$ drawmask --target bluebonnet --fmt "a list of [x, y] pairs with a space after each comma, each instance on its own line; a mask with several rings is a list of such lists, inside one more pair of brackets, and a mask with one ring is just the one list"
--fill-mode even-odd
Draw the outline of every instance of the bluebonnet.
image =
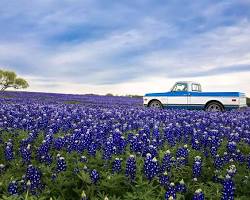
[[167, 171], [169, 172], [171, 168], [171, 157], [172, 157], [170, 152], [171, 151], [167, 150], [164, 155], [161, 166], [161, 170], [162, 172]]
[[25, 146], [20, 147], [20, 151], [22, 159], [24, 163], [29, 163], [31, 159], [31, 152], [32, 154], [31, 149], [31, 145], [29, 144], [28, 143], [27, 147], [23, 147]]
[[187, 188], [183, 179], [177, 184], [176, 185], [176, 192], [185, 193], [187, 190]]
[[214, 159], [214, 165], [216, 169], [221, 169], [223, 167], [224, 163], [224, 161], [222, 157], [221, 157], [217, 154]]
[[92, 142], [88, 147], [88, 154], [92, 156], [95, 156], [96, 154], [97, 148], [97, 144], [94, 142]]
[[176, 154], [178, 165], [186, 165], [188, 163], [188, 159], [189, 151], [187, 147], [187, 145], [183, 145], [185, 146], [183, 147], [178, 148]]
[[189, 154], [189, 152], [187, 146], [187, 145], [182, 146], [184, 147], [180, 147], [177, 149], [176, 156], [177, 157], [182, 157], [187, 158]]
[[42, 173], [35, 167], [31, 165], [30, 164], [27, 168], [25, 177], [28, 188], [32, 193], [32, 194], [36, 194], [37, 192], [37, 190], [41, 190], [43, 188], [42, 179], [41, 181], [42, 175]]
[[57, 161], [57, 165], [56, 172], [59, 173], [59, 172], [66, 171], [67, 167], [65, 160], [65, 158], [59, 155]]
[[236, 142], [232, 141], [230, 142], [228, 142], [227, 147], [227, 149], [229, 153], [233, 153], [236, 152], [237, 148], [237, 146]]
[[166, 128], [164, 132], [165, 132], [164, 137], [166, 141], [167, 139], [168, 144], [172, 147], [176, 145], [176, 140], [173, 132], [170, 128], [169, 126], [168, 128]]
[[8, 186], [8, 193], [12, 195], [17, 195], [18, 193], [18, 185], [17, 181], [11, 181]]
[[205, 200], [205, 198], [204, 194], [201, 189], [197, 189], [199, 190], [196, 190], [194, 195], [192, 199], [193, 200]]
[[216, 146], [212, 146], [210, 150], [210, 152], [213, 158], [214, 157], [217, 155], [217, 150], [218, 150]]
[[118, 158], [115, 158], [114, 162], [113, 160], [112, 168], [112, 172], [115, 173], [119, 173], [121, 170], [121, 165], [122, 159]]
[[197, 178], [201, 176], [202, 164], [201, 157], [197, 156], [196, 155], [195, 160], [193, 166], [193, 178]]
[[197, 139], [193, 139], [192, 141], [192, 145], [191, 145], [193, 149], [198, 150], [200, 150], [201, 146], [199, 140]]
[[128, 159], [127, 158], [126, 166], [125, 175], [130, 178], [131, 182], [132, 181], [135, 179], [136, 173], [136, 160], [134, 155], [130, 155]]
[[14, 154], [12, 141], [11, 143], [10, 141], [6, 143], [6, 146], [4, 151], [5, 155], [5, 159], [8, 161], [10, 161], [14, 159]]
[[170, 183], [170, 184], [166, 193], [165, 194], [165, 199], [168, 200], [172, 199], [176, 199], [176, 193], [175, 184], [174, 183]]
[[144, 173], [147, 179], [151, 181], [159, 172], [159, 165], [157, 160], [154, 156], [154, 159], [151, 154], [148, 153], [146, 156], [144, 163]]
[[92, 183], [95, 184], [99, 181], [100, 177], [100, 176], [97, 170], [95, 169], [91, 171], [90, 176]]
[[223, 183], [222, 196], [221, 200], [233, 200], [234, 198], [235, 186], [233, 181], [231, 177], [232, 176], [226, 175], [225, 180], [224, 178]]
[[159, 182], [161, 186], [168, 187], [170, 183], [170, 177], [169, 177], [167, 172], [165, 172], [159, 176]]
[[109, 140], [108, 140], [105, 145], [103, 149], [103, 159], [106, 160], [110, 160], [112, 156], [113, 152], [113, 147], [114, 147], [111, 141]]

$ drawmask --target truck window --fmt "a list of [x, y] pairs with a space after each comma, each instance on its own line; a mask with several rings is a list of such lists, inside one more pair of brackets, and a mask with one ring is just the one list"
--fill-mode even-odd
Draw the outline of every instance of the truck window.
[[172, 91], [176, 92], [177, 91], [188, 91], [188, 87], [186, 83], [176, 83], [172, 90]]
[[201, 89], [201, 88], [199, 84], [192, 84], [192, 91], [199, 91], [200, 93]]

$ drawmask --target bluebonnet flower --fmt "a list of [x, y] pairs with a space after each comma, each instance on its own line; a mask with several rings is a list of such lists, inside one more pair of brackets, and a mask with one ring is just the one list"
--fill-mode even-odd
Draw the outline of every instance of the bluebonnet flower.
[[31, 165], [29, 165], [27, 169], [25, 177], [27, 182], [26, 181], [27, 185], [32, 193], [32, 194], [36, 194], [36, 193], [38, 189], [42, 189], [43, 187], [43, 185], [41, 181], [42, 173], [35, 167]]
[[15, 181], [11, 181], [8, 186], [8, 193], [12, 195], [17, 195], [18, 193], [18, 183]]
[[224, 152], [223, 155], [223, 160], [224, 164], [227, 164], [231, 159], [231, 154], [229, 154], [226, 152]]
[[130, 150], [133, 152], [138, 153], [142, 153], [142, 149], [143, 147], [142, 143], [139, 139], [138, 135], [134, 135], [131, 140], [130, 143]]
[[193, 178], [197, 178], [201, 176], [202, 163], [201, 158], [202, 157], [196, 156], [195, 159], [195, 161], [193, 165]]
[[176, 142], [174, 134], [172, 130], [168, 128], [166, 129], [165, 130], [165, 135], [164, 136], [168, 143], [171, 147], [175, 146]]
[[169, 172], [171, 168], [171, 157], [172, 157], [170, 152], [168, 149], [164, 155], [162, 162], [161, 169], [162, 172], [167, 171]]
[[159, 176], [159, 181], [160, 185], [165, 187], [169, 186], [170, 182], [170, 177], [169, 177], [167, 172], [165, 172]]
[[241, 152], [239, 149], [237, 149], [235, 155], [234, 156], [234, 160], [235, 160], [241, 163], [242, 165], [246, 160], [246, 158], [244, 154], [242, 153]]
[[234, 199], [234, 195], [235, 189], [234, 183], [232, 179], [229, 175], [226, 175], [225, 180], [224, 178], [223, 185], [222, 196], [221, 200], [232, 200]]
[[176, 157], [184, 157], [184, 158], [188, 157], [189, 153], [188, 150], [187, 145], [182, 146], [184, 147], [179, 147], [178, 150], [177, 148]]
[[187, 145], [183, 145], [185, 146], [183, 147], [178, 148], [177, 152], [176, 153], [177, 160], [177, 164], [181, 166], [182, 165], [186, 165], [188, 162], [188, 157], [189, 153], [187, 147]]
[[196, 150], [200, 150], [201, 146], [199, 140], [197, 139], [193, 139], [192, 142], [192, 148]]
[[113, 152], [113, 144], [109, 141], [107, 141], [104, 148], [103, 149], [103, 159], [106, 160], [110, 160], [112, 156]]
[[24, 163], [29, 163], [31, 159], [31, 145], [29, 144], [28, 143], [27, 147], [21, 147], [20, 150], [21, 156]]
[[8, 161], [12, 160], [13, 159], [14, 159], [13, 144], [11, 142], [7, 142], [6, 145], [4, 153], [5, 153], [5, 159]]
[[165, 194], [165, 199], [168, 200], [172, 199], [176, 199], [176, 193], [175, 184], [174, 183], [170, 183], [168, 190]]
[[88, 154], [92, 156], [95, 156], [96, 155], [97, 145], [95, 142], [92, 142], [88, 147]]
[[193, 200], [205, 200], [205, 198], [204, 194], [201, 189], [197, 189], [199, 190], [196, 190], [194, 195], [192, 199]]
[[62, 171], [66, 171], [67, 167], [64, 157], [60, 156], [59, 157], [57, 160], [57, 166], [56, 170], [58, 173]]
[[45, 163], [49, 165], [52, 163], [52, 157], [49, 153], [50, 147], [50, 141], [44, 140], [43, 139], [42, 145], [37, 149], [36, 156], [37, 160], [38, 160], [43, 163]]
[[227, 149], [229, 153], [233, 153], [236, 152], [237, 148], [236, 142], [232, 141], [230, 142], [228, 142], [227, 147]]
[[214, 165], [216, 169], [221, 169], [223, 167], [224, 163], [224, 161], [222, 157], [221, 157], [217, 154], [214, 159]]
[[210, 152], [213, 158], [214, 157], [217, 155], [217, 150], [219, 149], [215, 146], [212, 146], [210, 150]]
[[136, 173], [136, 160], [134, 155], [130, 155], [128, 159], [127, 160], [126, 164], [126, 168], [125, 172], [126, 176], [130, 178], [131, 182], [132, 181], [135, 179]]
[[97, 170], [93, 169], [95, 170], [92, 170], [90, 176], [92, 183], [96, 184], [99, 180], [100, 178], [99, 172], [98, 174]]
[[149, 145], [149, 146], [145, 148], [143, 152], [143, 156], [146, 156], [148, 153], [151, 154], [152, 157], [156, 157], [158, 155], [157, 148], [155, 146], [151, 145]]
[[184, 180], [182, 179], [176, 186], [176, 192], [178, 192], [185, 193], [187, 190]]
[[64, 137], [60, 137], [54, 140], [54, 148], [59, 151], [60, 150], [62, 149], [65, 143], [65, 141]]
[[113, 160], [112, 168], [112, 172], [115, 173], [119, 173], [121, 170], [121, 163], [122, 159], [118, 158], [115, 158], [114, 162]]
[[147, 179], [151, 181], [159, 172], [159, 165], [157, 160], [154, 156], [154, 158], [152, 158], [151, 154], [148, 153], [146, 156], [144, 163], [144, 173], [147, 178]]

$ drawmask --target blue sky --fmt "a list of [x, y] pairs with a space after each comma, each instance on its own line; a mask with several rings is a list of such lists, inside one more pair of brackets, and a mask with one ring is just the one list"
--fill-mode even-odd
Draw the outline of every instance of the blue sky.
[[250, 95], [250, 0], [230, 0], [226, 1], [210, 0], [196, 0], [192, 1], [186, 0], [124, 0], [119, 1], [111, 0], [38, 0], [34, 1], [22, 0], [0, 0], [0, 66], [5, 69], [14, 70], [21, 76], [27, 78], [31, 86], [28, 90], [33, 91], [77, 93], [98, 93], [103, 94], [110, 92], [117, 94], [126, 94], [131, 93], [142, 94], [151, 90], [163, 91], [169, 89], [176, 80], [191, 80], [200, 81], [206, 90], [237, 90], [244, 91]]

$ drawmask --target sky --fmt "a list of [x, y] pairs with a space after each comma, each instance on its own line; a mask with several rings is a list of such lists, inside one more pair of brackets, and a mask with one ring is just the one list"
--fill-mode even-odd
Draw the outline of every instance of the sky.
[[0, 68], [15, 71], [18, 75], [27, 79], [30, 85], [28, 91], [83, 94], [88, 93], [102, 94], [111, 93], [120, 95], [129, 94], [137, 94], [142, 95], [149, 92], [161, 92], [168, 91], [175, 82], [188, 80], [200, 82], [204, 91], [240, 91], [250, 95], [250, 0], [191, 0], [54, 0], [0, 0]]

